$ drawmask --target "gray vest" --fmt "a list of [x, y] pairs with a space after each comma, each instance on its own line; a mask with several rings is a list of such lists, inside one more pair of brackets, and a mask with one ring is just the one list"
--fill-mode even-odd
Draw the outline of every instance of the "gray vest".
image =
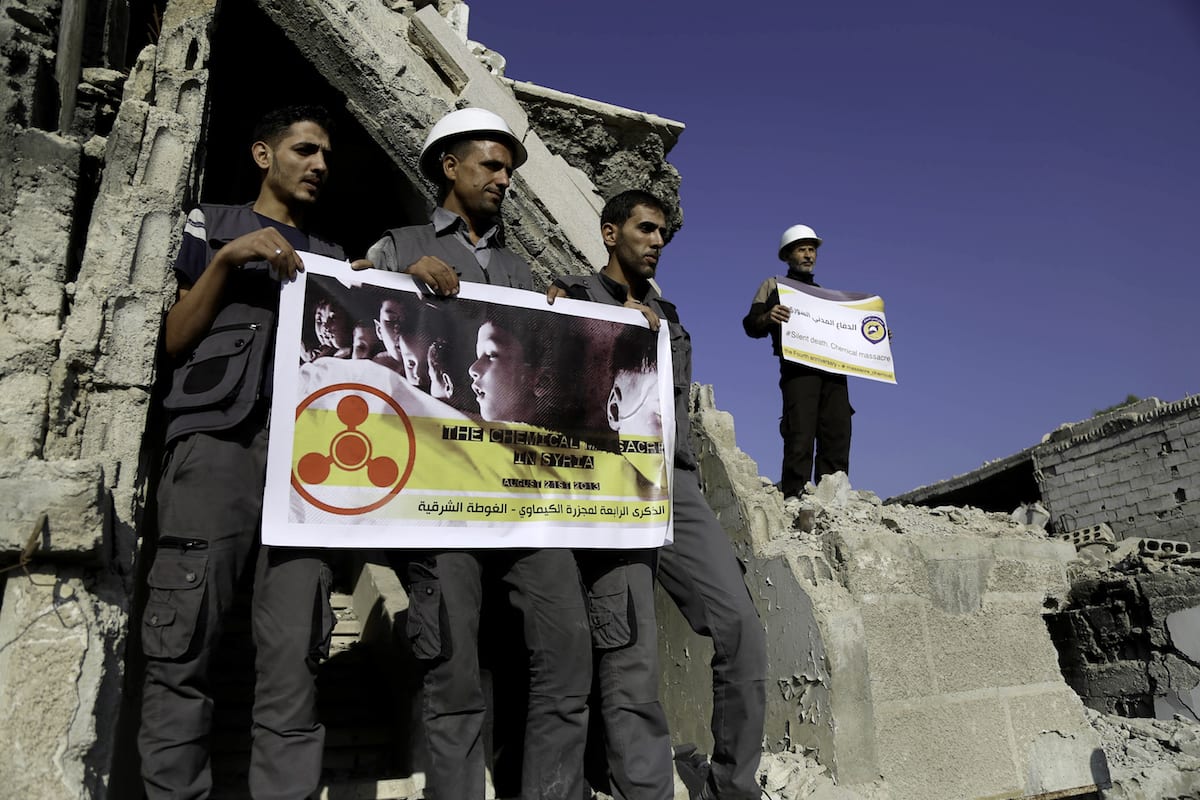
[[[676, 438], [675, 466], [685, 469], [696, 469], [697, 462], [691, 447], [689, 410], [692, 375], [692, 349], [690, 335], [682, 325], [675, 306], [652, 289], [645, 303], [661, 318], [666, 320], [670, 337], [675, 404]], [[599, 272], [583, 276], [563, 276], [556, 279], [555, 284], [565, 289], [570, 297], [613, 305], [623, 305], [625, 298], [614, 296]]]
[[[269, 276], [265, 262], [251, 262], [229, 275], [224, 295], [226, 299], [205, 336], [174, 371], [171, 388], [163, 403], [169, 415], [166, 433], [167, 443], [193, 432], [228, 430], [246, 420], [262, 399], [271, 379], [278, 305], [279, 283]], [[209, 262], [222, 246], [244, 234], [260, 229], [262, 225], [250, 206], [201, 205], [205, 218]], [[309, 234], [311, 252], [339, 259], [344, 258], [342, 248]]]

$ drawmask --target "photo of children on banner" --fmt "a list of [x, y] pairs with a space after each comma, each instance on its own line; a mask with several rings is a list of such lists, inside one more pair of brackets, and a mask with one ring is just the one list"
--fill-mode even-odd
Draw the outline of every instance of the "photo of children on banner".
[[274, 542], [311, 546], [418, 547], [648, 547], [669, 540], [669, 457], [674, 445], [663, 440], [674, 431], [669, 345], [636, 312], [584, 303], [547, 304], [541, 294], [500, 287], [474, 285], [452, 300], [424, 294], [406, 274], [370, 273], [371, 283], [318, 259], [282, 295], [276, 371], [277, 397], [296, 397], [291, 409], [283, 402], [272, 421], [265, 528]]

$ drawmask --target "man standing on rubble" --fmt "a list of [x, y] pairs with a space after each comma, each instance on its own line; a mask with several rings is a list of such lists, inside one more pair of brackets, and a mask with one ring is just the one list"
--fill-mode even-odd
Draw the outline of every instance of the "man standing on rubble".
[[[483, 732], [485, 705], [478, 655], [479, 623], [484, 580], [500, 582], [521, 615], [529, 658], [529, 692], [522, 766], [522, 797], [528, 800], [577, 800], [584, 794], [583, 755], [587, 726], [587, 697], [591, 683], [590, 637], [585, 604], [572, 552], [563, 549], [499, 550], [406, 552], [402, 576], [410, 597], [408, 629], [414, 653], [424, 666], [424, 734], [429, 754], [426, 795], [431, 800], [481, 800], [484, 796]], [[499, 213], [513, 171], [527, 159], [526, 150], [502, 118], [485, 109], [469, 108], [448, 113], [430, 131], [419, 158], [421, 172], [438, 187], [438, 204], [429, 223], [391, 230], [371, 247], [366, 258], [380, 268], [406, 272], [442, 296], [456, 295], [460, 279], [530, 290], [533, 284], [529, 265], [506, 248]]]
[[341, 248], [306, 232], [309, 213], [326, 181], [331, 147], [329, 113], [316, 106], [293, 106], [266, 114], [255, 129], [251, 154], [262, 175], [258, 198], [248, 206], [201, 205], [189, 214], [175, 268], [179, 293], [165, 320], [165, 350], [178, 365], [168, 398], [167, 454], [158, 494], [159, 538], [148, 577], [149, 597], [143, 614], [142, 643], [147, 660], [139, 747], [146, 795], [152, 800], [208, 797], [211, 787], [209, 743], [212, 714], [211, 669], [213, 654], [242, 576], [254, 575], [251, 626], [257, 655], [249, 786], [256, 800], [306, 798], [318, 788], [325, 732], [316, 715], [315, 667], [332, 634], [328, 568], [312, 551], [261, 546], [260, 527], [271, 398], [271, 364], [280, 285], [303, 268], [297, 250], [342, 258]]
[[[781, 489], [786, 497], [799, 496], [810, 479], [819, 482], [822, 476], [840, 471], [848, 474], [853, 410], [849, 402], [847, 376], [830, 373], [785, 359], [781, 345], [782, 324], [788, 321], [792, 309], [781, 304], [776, 279], [772, 277], [761, 284], [743, 321], [745, 333], [754, 338], [771, 337], [773, 350], [780, 360], [780, 385], [783, 401], [780, 431], [784, 445], [781, 480]], [[818, 249], [823, 241], [810, 226], [799, 224], [790, 227], [783, 233], [778, 252], [778, 258], [788, 264], [787, 278], [816, 287], [813, 275]], [[814, 442], [816, 473], [814, 477]]]
[[[665, 204], [648, 192], [633, 190], [620, 193], [607, 202], [601, 213], [601, 233], [610, 260], [597, 274], [558, 279], [548, 292], [548, 299], [562, 296], [642, 309], [656, 329], [658, 318], [666, 321], [670, 334], [676, 417], [673, 507], [674, 543], [658, 550], [658, 579], [695, 632], [713, 640], [713, 713], [711, 723], [714, 748], [701, 798], [727, 800], [754, 800], [761, 796], [756, 778], [765, 718], [766, 651], [764, 631], [728, 538], [704, 498], [691, 445], [688, 409], [691, 381], [691, 343], [674, 306], [663, 298], [652, 283], [667, 235]], [[624, 567], [638, 627], [630, 642], [609, 643], [599, 654], [601, 704], [609, 750], [609, 771], [615, 787], [629, 798], [671, 798], [669, 779], [664, 787], [660, 777], [671, 769], [668, 739], [657, 696], [658, 668], [651, 575], [653, 564], [629, 559]], [[610, 577], [611, 571], [592, 575], [591, 586]]]

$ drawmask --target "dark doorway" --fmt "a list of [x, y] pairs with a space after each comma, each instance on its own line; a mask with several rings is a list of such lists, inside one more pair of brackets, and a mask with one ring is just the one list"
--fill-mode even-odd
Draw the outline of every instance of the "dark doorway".
[[251, 201], [258, 192], [259, 176], [249, 154], [254, 124], [266, 110], [295, 103], [322, 104], [334, 115], [335, 124], [331, 178], [319, 203], [313, 225], [316, 231], [343, 245], [349, 258], [357, 258], [389, 228], [426, 221], [429, 202], [420, 187], [415, 187], [347, 109], [345, 100], [253, 2], [223, 2], [218, 13], [210, 70], [206, 132], [202, 141], [200, 197], [208, 202], [239, 203]]

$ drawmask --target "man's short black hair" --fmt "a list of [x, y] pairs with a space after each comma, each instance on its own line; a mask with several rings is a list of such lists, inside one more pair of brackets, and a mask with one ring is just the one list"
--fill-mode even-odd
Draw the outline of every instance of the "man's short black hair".
[[312, 122], [318, 125], [331, 137], [333, 136], [333, 120], [327, 109], [319, 105], [298, 104], [277, 108], [264, 114], [254, 128], [252, 142], [262, 141], [273, 147], [291, 126], [299, 122]]
[[645, 206], [658, 211], [668, 220], [671, 216], [671, 211], [665, 203], [657, 197], [649, 192], [635, 189], [623, 191], [607, 201], [602, 210], [600, 219], [601, 225], [612, 224], [619, 226], [624, 224], [632, 215], [635, 208], [639, 206]]

